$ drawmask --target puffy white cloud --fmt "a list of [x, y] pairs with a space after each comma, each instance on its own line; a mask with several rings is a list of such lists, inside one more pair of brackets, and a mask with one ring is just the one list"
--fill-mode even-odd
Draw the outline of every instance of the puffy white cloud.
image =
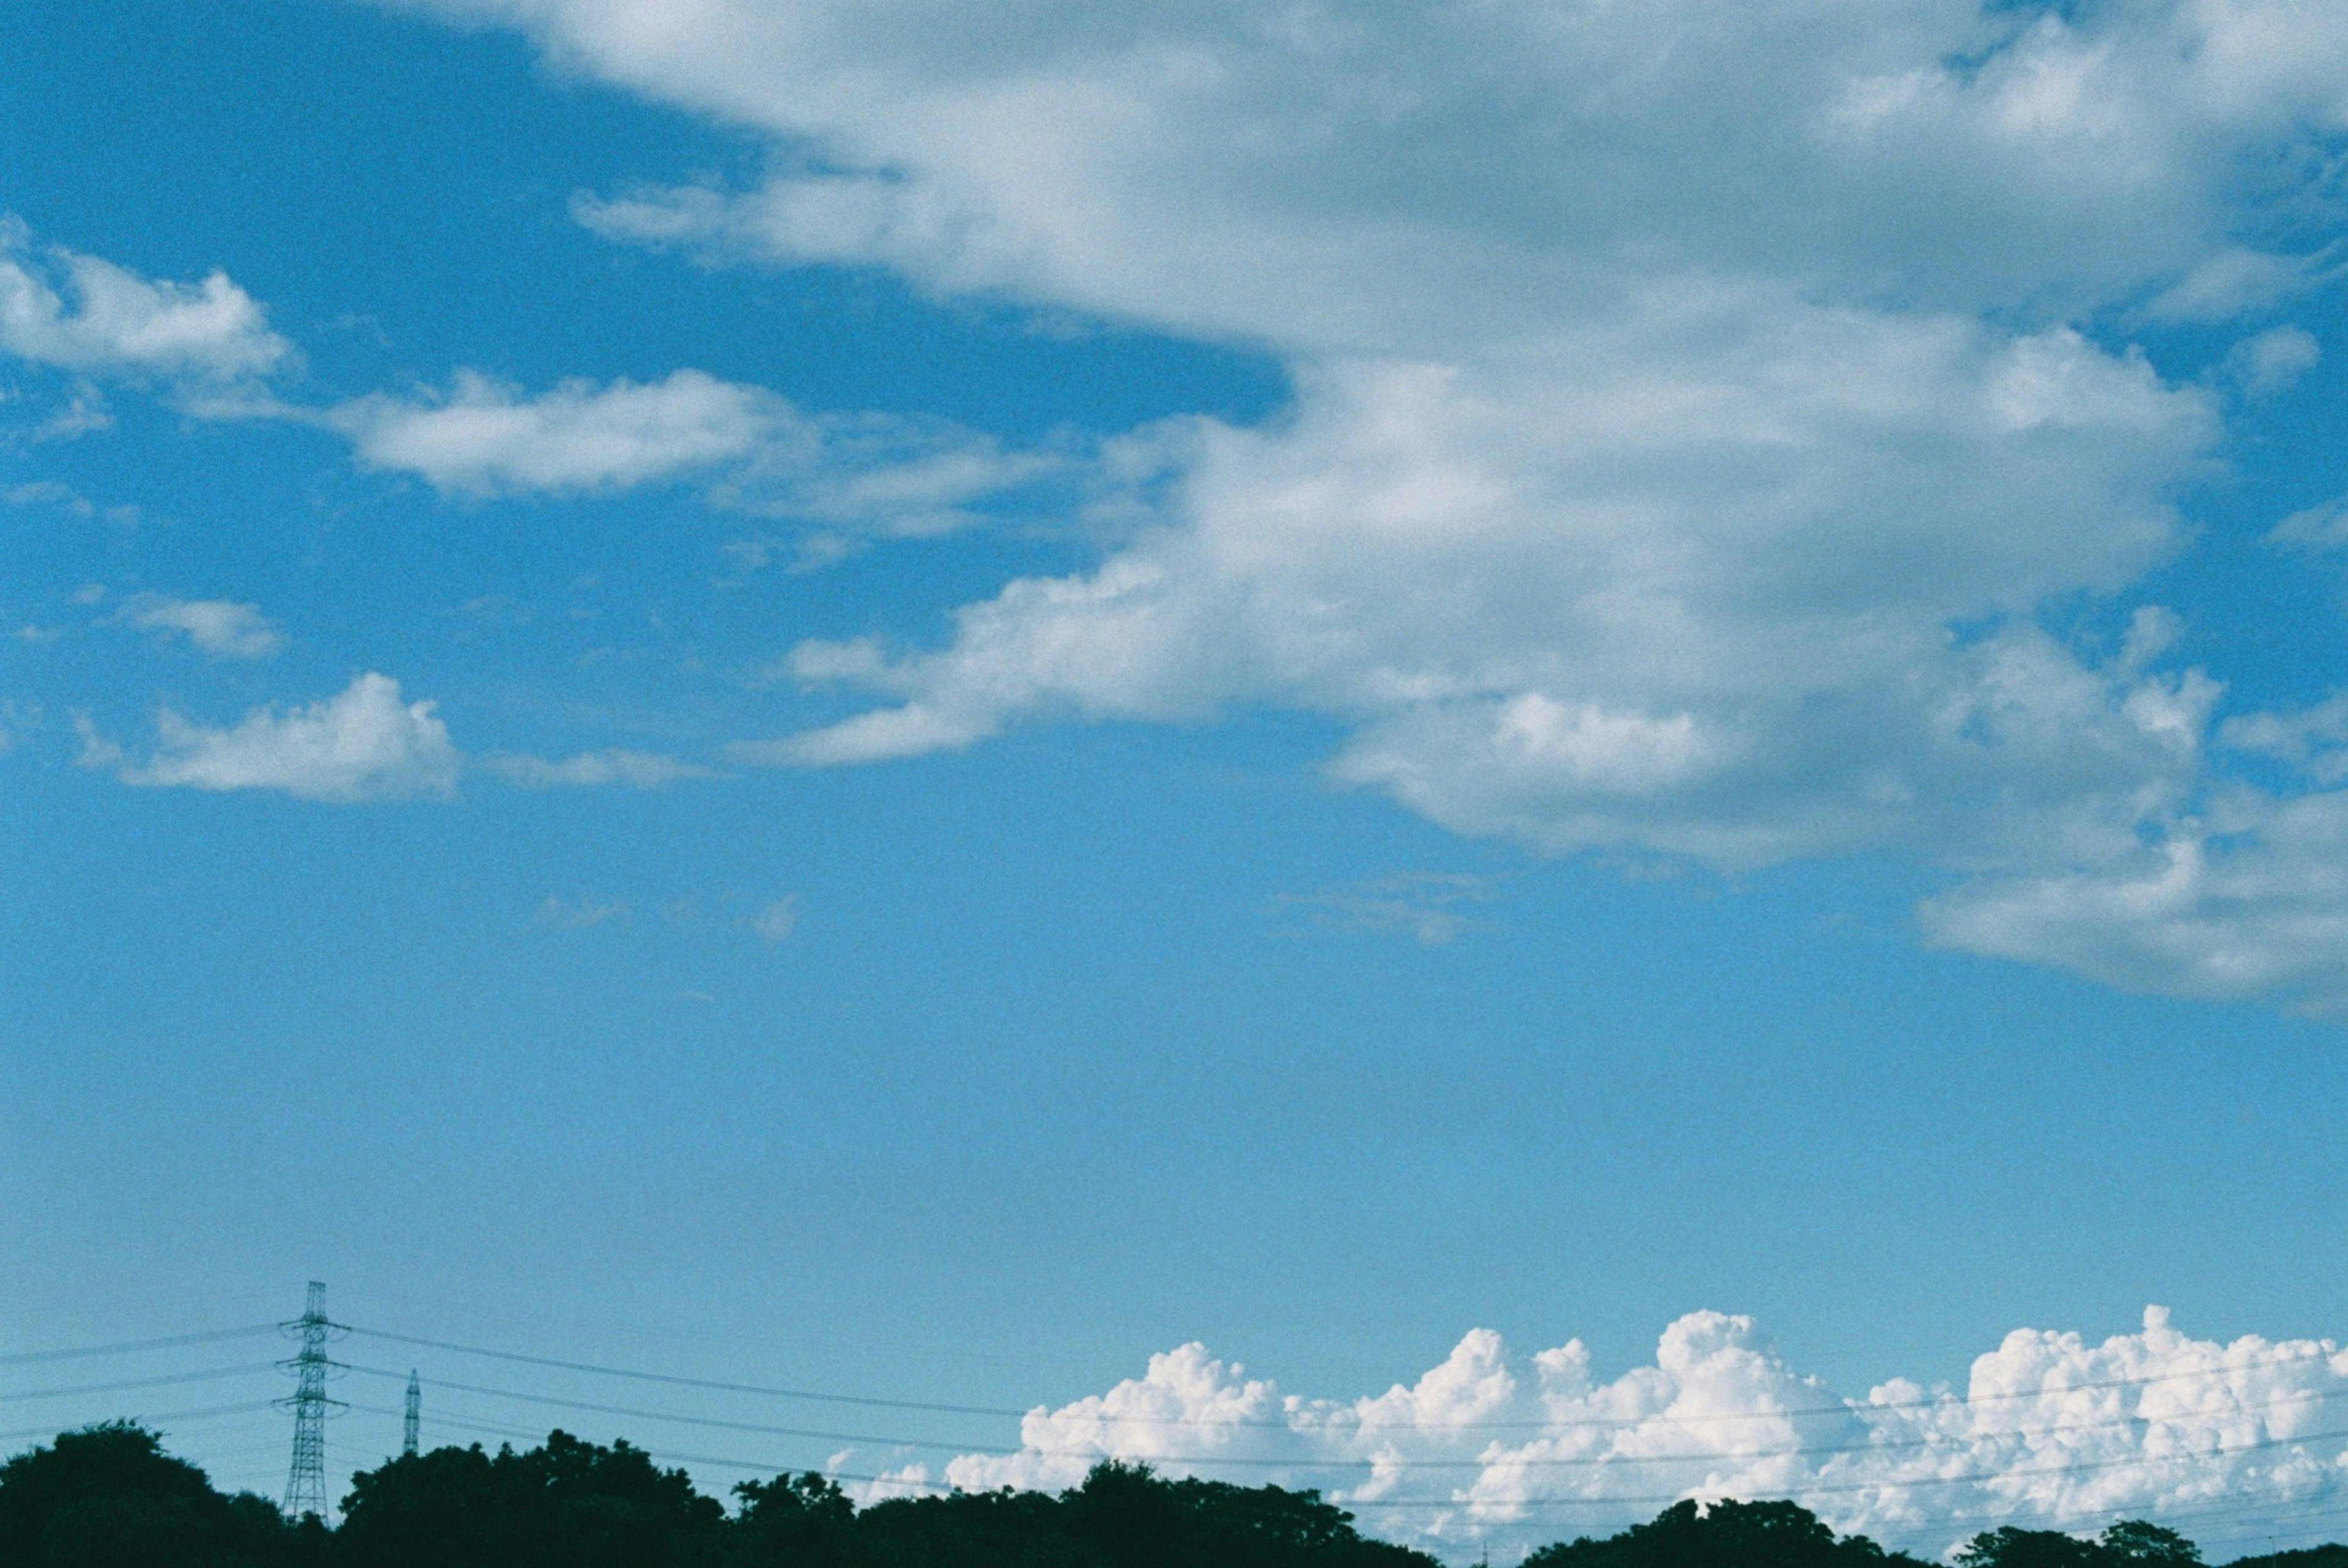
[[222, 600], [184, 600], [149, 595], [138, 597], [125, 606], [121, 615], [129, 624], [143, 629], [186, 636], [198, 650], [215, 658], [254, 659], [268, 657], [283, 650], [286, 642], [283, 634], [253, 604]]
[[[1368, 13], [1251, 0], [1163, 5], [1033, 0], [973, 15], [947, 2], [705, 0], [648, 7], [609, 0], [437, 0], [427, 8], [525, 26], [572, 63], [654, 95], [768, 131], [800, 153], [760, 192], [644, 191], [585, 209], [603, 231], [667, 242], [712, 241], [793, 259], [880, 262], [941, 289], [1000, 289], [1158, 323], [1331, 353], [1503, 343], [1523, 327], [1597, 308], [1624, 276], [1683, 271], [1797, 276], [1845, 295], [1890, 292], [1963, 308], [2171, 290], [2223, 258], [2266, 253], [2235, 233], [2246, 209], [2274, 194], [2273, 150], [2312, 149], [2343, 124], [2348, 23], [2291, 0], [2168, 0], [2076, 13], [1940, 0], [1772, 0], [1735, 7], [1693, 0], [1628, 8], [1591, 0]], [[2190, 292], [2198, 312], [2250, 292], [2259, 266], [2237, 260]]]
[[548, 759], [522, 753], [493, 753], [482, 758], [479, 765], [518, 785], [530, 789], [619, 784], [636, 789], [655, 789], [678, 781], [713, 776], [710, 769], [670, 756], [616, 748], [578, 753], [562, 759]]
[[[2149, 941], [2134, 889], [2192, 858], [2194, 927], [2246, 950], [2180, 985], [2220, 989], [2220, 968], [2291, 984], [2329, 893], [2267, 875], [2252, 849], [2209, 841], [2216, 680], [2056, 640], [2036, 623], [2050, 600], [2121, 592], [2184, 544], [2170, 505], [2224, 445], [2215, 394], [2162, 380], [2109, 323], [2229, 320], [2281, 308], [2336, 279], [2339, 215], [2322, 181], [2348, 116], [2348, 12], [2279, 0], [2163, 0], [2084, 8], [1938, 0], [1577, 1], [1362, 10], [1261, 0], [959, 6], [939, 0], [417, 0], [427, 10], [522, 26], [571, 66], [771, 136], [777, 173], [758, 190], [649, 189], [582, 200], [581, 219], [611, 237], [734, 256], [882, 265], [936, 292], [991, 292], [1267, 348], [1292, 373], [1294, 407], [1255, 430], [1182, 420], [1123, 443], [1137, 523], [1092, 569], [1017, 581], [958, 610], [942, 647], [806, 646], [784, 661], [794, 676], [859, 682], [888, 703], [828, 729], [741, 748], [743, 760], [830, 765], [973, 744], [1015, 723], [1054, 719], [1191, 721], [1252, 702], [1320, 712], [1349, 728], [1334, 770], [1454, 827], [1562, 851], [1613, 845], [1741, 867], [1798, 856], [1890, 848], [1972, 878], [1930, 911], [1937, 939], [2149, 984], [2161, 965], [2021, 930]], [[2307, 368], [2312, 338], [2284, 323], [2247, 341], [2226, 379], [2255, 395]], [[2260, 806], [2261, 834], [2309, 834], [2320, 803]]]
[[1963, 1389], [1893, 1380], [1850, 1398], [1786, 1363], [1746, 1317], [1693, 1312], [1664, 1330], [1653, 1363], [1601, 1382], [1581, 1341], [1519, 1358], [1490, 1330], [1476, 1330], [1416, 1383], [1352, 1400], [1303, 1398], [1191, 1345], [1151, 1358], [1144, 1376], [1061, 1408], [1030, 1412], [1016, 1452], [962, 1455], [943, 1468], [956, 1487], [1069, 1486], [1100, 1458], [1145, 1460], [1171, 1472], [1323, 1489], [1382, 1534], [1432, 1543], [1517, 1545], [1618, 1528], [1683, 1497], [1795, 1497], [1844, 1531], [1865, 1531], [1930, 1557], [1968, 1535], [2009, 1521], [2054, 1529], [2099, 1526], [2118, 1514], [2192, 1522], [2195, 1508], [2235, 1506], [2282, 1512], [2348, 1491], [2348, 1353], [2331, 1341], [2192, 1340], [2153, 1307], [2139, 1331], [2091, 1345], [2076, 1335], [2019, 1329], [1973, 1362]]
[[1927, 902], [1921, 912], [1927, 935], [1945, 945], [2069, 968], [2128, 989], [2219, 999], [2278, 996], [2315, 1012], [2348, 1012], [2348, 793], [2328, 791], [2283, 799], [2245, 789], [2228, 792], [2154, 843], [2082, 868], [2039, 876], [1982, 877]]
[[[1733, 865], [1891, 843], [1971, 853], [2021, 827], [2013, 811], [2094, 819], [2116, 833], [2191, 776], [2195, 716], [2180, 730], [2141, 671], [2096, 670], [2011, 618], [2064, 586], [2117, 585], [2171, 546], [2162, 488], [2209, 436], [2207, 403], [2063, 332], [2007, 343], [1958, 323], [1803, 309], [1782, 300], [1757, 313], [1743, 299], [1653, 302], [1672, 323], [1581, 336], [1491, 372], [1365, 364], [1313, 378], [1293, 419], [1254, 432], [1201, 424], [1179, 434], [1184, 466], [1165, 521], [1088, 574], [1020, 582], [963, 611], [945, 650], [887, 661], [867, 644], [801, 648], [792, 672], [901, 693], [903, 702], [782, 743], [777, 760], [830, 764], [965, 744], [1034, 715], [1186, 719], [1233, 702], [1274, 701], [1335, 713], [1357, 726], [1337, 768], [1463, 830], [1509, 833], [1552, 849], [1640, 844]], [[1985, 618], [2002, 629], [1965, 641], [1947, 630], [1959, 618]], [[1966, 807], [1990, 790], [2008, 802], [1993, 820]]]
[[331, 418], [352, 437], [359, 458], [372, 466], [417, 472], [438, 488], [481, 494], [625, 487], [746, 456], [763, 440], [771, 420], [763, 394], [685, 369], [659, 383], [641, 384], [621, 380], [600, 389], [583, 382], [569, 382], [533, 400], [470, 373], [459, 375], [447, 398], [418, 405], [377, 395], [344, 405]]
[[[191, 787], [214, 791], [268, 788], [318, 801], [350, 802], [449, 794], [453, 789], [461, 761], [430, 702], [404, 702], [397, 682], [380, 674], [366, 672], [337, 696], [290, 709], [257, 708], [234, 726], [216, 728], [192, 723], [168, 710], [159, 714], [157, 745], [148, 763], [123, 766], [119, 776], [134, 785]], [[112, 765], [122, 755], [90, 731], [85, 733], [85, 761], [90, 765]]]
[[263, 309], [220, 271], [193, 284], [148, 280], [102, 259], [59, 249], [35, 257], [26, 228], [15, 218], [0, 218], [0, 350], [44, 364], [86, 374], [154, 374], [229, 380], [267, 374], [289, 358], [290, 344], [268, 329]]

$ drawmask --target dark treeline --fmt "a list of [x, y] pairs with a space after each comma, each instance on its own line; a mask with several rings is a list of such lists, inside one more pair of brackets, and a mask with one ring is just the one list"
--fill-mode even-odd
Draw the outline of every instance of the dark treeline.
[[[221, 1494], [199, 1468], [169, 1455], [144, 1428], [118, 1422], [73, 1432], [0, 1464], [0, 1568], [1437, 1568], [1426, 1553], [1362, 1536], [1348, 1513], [1313, 1492], [1159, 1477], [1145, 1467], [1104, 1462], [1069, 1492], [994, 1491], [889, 1499], [860, 1509], [830, 1481], [810, 1473], [736, 1485], [731, 1508], [623, 1441], [606, 1447], [557, 1433], [529, 1451], [448, 1448], [392, 1460], [354, 1477], [338, 1527], [285, 1519], [267, 1498]], [[1612, 1537], [1558, 1542], [1531, 1553], [1525, 1568], [1925, 1568], [1860, 1536], [1840, 1537], [1797, 1504], [1724, 1501], [1702, 1510], [1685, 1501]], [[2157, 1525], [2126, 1521], [2091, 1539], [2007, 1527], [1975, 1537], [1957, 1553], [1960, 1568], [2199, 1568], [2194, 1543]], [[2348, 1568], [2348, 1546], [2243, 1559], [2231, 1568]]]

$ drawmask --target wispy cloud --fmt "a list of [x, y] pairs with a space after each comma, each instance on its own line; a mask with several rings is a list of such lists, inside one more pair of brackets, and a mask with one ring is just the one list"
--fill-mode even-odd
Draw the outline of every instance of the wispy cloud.
[[583, 929], [626, 918], [629, 913], [628, 905], [620, 901], [603, 901], [592, 898], [568, 898], [550, 894], [537, 907], [534, 917], [538, 924], [561, 929]]
[[792, 895], [766, 903], [749, 920], [751, 929], [762, 940], [771, 945], [783, 943], [795, 932], [800, 920], [798, 896]]
[[713, 769], [669, 756], [617, 748], [582, 752], [561, 759], [548, 759], [524, 753], [499, 753], [483, 756], [480, 767], [526, 789], [619, 785], [638, 789], [656, 789], [678, 781], [717, 776]]
[[[930, 537], [972, 524], [981, 503], [1064, 471], [1072, 461], [1065, 453], [1006, 450], [991, 438], [944, 422], [875, 415], [809, 414], [768, 390], [682, 369], [654, 383], [572, 381], [538, 395], [462, 372], [445, 395], [420, 398], [364, 397], [317, 415], [281, 410], [341, 431], [366, 466], [416, 474], [443, 492], [473, 497], [613, 492], [661, 482], [698, 481], [712, 506], [791, 523], [807, 532], [793, 548], [802, 563], [839, 558], [864, 537]], [[764, 565], [767, 552], [755, 540], [732, 553], [746, 569]]]
[[1278, 905], [1302, 912], [1323, 928], [1365, 933], [1406, 935], [1427, 946], [1445, 945], [1481, 925], [1470, 911], [1498, 897], [1496, 879], [1482, 876], [1455, 873], [1407, 873], [1313, 893], [1283, 896]]
[[283, 651], [286, 641], [283, 632], [252, 604], [222, 600], [185, 600], [153, 595], [139, 595], [128, 601], [118, 614], [126, 623], [142, 629], [185, 636], [196, 649], [215, 658], [248, 660], [265, 658]]

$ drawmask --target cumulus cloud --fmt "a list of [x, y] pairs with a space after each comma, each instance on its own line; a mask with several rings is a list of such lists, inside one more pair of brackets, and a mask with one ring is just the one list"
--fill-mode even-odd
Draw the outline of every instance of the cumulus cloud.
[[[1496, 373], [1362, 364], [1316, 377], [1294, 419], [1255, 432], [1202, 425], [1165, 521], [1090, 573], [1021, 581], [963, 611], [946, 649], [889, 661], [868, 644], [802, 647], [792, 673], [870, 685], [902, 701], [778, 747], [776, 761], [852, 762], [967, 744], [1033, 716], [1189, 719], [1240, 702], [1276, 701], [1345, 717], [1356, 729], [1336, 768], [1449, 825], [1562, 849], [1640, 845], [1733, 866], [1888, 844], [1973, 852], [2030, 815], [2124, 833], [2149, 787], [2168, 799], [2193, 774], [2198, 689], [2171, 694], [2144, 672], [2092, 668], [2019, 620], [2034, 600], [2067, 584], [2119, 584], [2171, 547], [2163, 488], [2210, 435], [2206, 403], [2065, 332], [2006, 343], [1962, 324], [1778, 306], [1773, 320], [1725, 302], [1666, 298], [1651, 306], [1692, 343], [1665, 356], [1662, 326], [1587, 334]], [[1995, 820], [1967, 811], [1965, 797], [1997, 791], [2010, 802]], [[1963, 641], [1947, 628], [1966, 616], [1997, 622], [1993, 634]]]
[[[2322, 801], [2231, 804], [2257, 820], [2240, 842], [2215, 829], [2217, 679], [2050, 635], [2037, 613], [2050, 602], [2122, 593], [2185, 543], [2171, 506], [2224, 446], [2218, 384], [2267, 394], [2312, 364], [2309, 333], [2270, 323], [2209, 386], [2165, 381], [2108, 323], [2232, 321], [2284, 308], [2338, 272], [2322, 172], [2348, 124], [2348, 14], [2278, 0], [2066, 7], [1927, 0], [1684, 0], [1342, 11], [1242, 0], [1189, 5], [715, 1], [661, 14], [599, 0], [418, 0], [439, 12], [522, 26], [572, 66], [769, 135], [780, 154], [758, 189], [653, 188], [581, 200], [581, 220], [612, 238], [742, 258], [888, 266], [928, 291], [1003, 295], [1270, 349], [1292, 372], [1294, 406], [1257, 429], [1189, 419], [1131, 436], [1154, 476], [1124, 504], [1135, 523], [1090, 569], [1013, 581], [958, 610], [942, 646], [803, 645], [783, 668], [868, 689], [880, 704], [832, 727], [742, 747], [744, 761], [839, 765], [978, 743], [1014, 724], [1057, 719], [1194, 721], [1250, 702], [1325, 713], [1348, 732], [1333, 769], [1450, 826], [1563, 852], [1608, 845], [1744, 867], [1797, 856], [1894, 850], [1971, 879], [1927, 913], [1935, 939], [2002, 954], [2032, 952], [2024, 929], [2118, 932], [2173, 866], [2194, 865], [2191, 927], [2255, 954], [2201, 968], [2291, 983], [2332, 895], [2270, 874], [2255, 846], [2315, 832]], [[2034, 955], [2140, 984], [2159, 968], [2079, 938]]]
[[599, 388], [583, 382], [569, 382], [534, 399], [472, 374], [460, 374], [447, 397], [423, 404], [375, 395], [345, 405], [332, 416], [368, 466], [415, 472], [438, 488], [483, 495], [531, 490], [580, 490], [632, 486], [745, 456], [762, 440], [769, 419], [759, 392], [685, 369], [648, 385], [622, 381]]
[[292, 347], [267, 327], [263, 308], [217, 270], [197, 284], [149, 280], [99, 258], [57, 248], [36, 254], [26, 225], [13, 218], [0, 218], [0, 350], [45, 365], [91, 374], [152, 374], [225, 381], [265, 374], [288, 360]]
[[2133, 989], [2227, 999], [2275, 995], [2322, 1014], [2348, 1013], [2348, 793], [2331, 791], [2284, 798], [2244, 789], [2229, 792], [2150, 845], [2087, 867], [2034, 876], [1987, 876], [1927, 902], [1921, 912], [1927, 935], [1942, 945], [2065, 967]]
[[2272, 301], [2312, 266], [2240, 237], [2247, 208], [2278, 192], [2245, 176], [2278, 149], [2312, 149], [2343, 126], [2348, 28], [2335, 15], [2279, 0], [2216, 6], [2178, 1], [2080, 12], [1917, 0], [1874, 5], [1790, 0], [1730, 7], [1687, 0], [1630, 10], [1594, 3], [1344, 14], [1242, 0], [1186, 7], [1039, 2], [983, 21], [942, 0], [882, 8], [863, 0], [714, 0], [657, 21], [604, 0], [431, 0], [430, 9], [528, 26], [569, 60], [655, 96], [761, 128], [806, 151], [759, 191], [650, 190], [582, 204], [589, 221], [615, 236], [893, 266], [941, 290], [1000, 289], [1186, 329], [1344, 352], [1504, 342], [1520, 323], [1599, 305], [1624, 269], [1800, 275], [1845, 296], [1894, 288], [1954, 308], [2169, 292], [2180, 314]]
[[2258, 1508], [2271, 1515], [2339, 1499], [2348, 1487], [2348, 1353], [2330, 1340], [2194, 1340], [2152, 1307], [2140, 1331], [2091, 1344], [2075, 1334], [2019, 1329], [1973, 1362], [1962, 1389], [1893, 1380], [1851, 1397], [1787, 1363], [1746, 1317], [1692, 1312], [1663, 1332], [1652, 1363], [1601, 1380], [1580, 1340], [1521, 1358], [1490, 1330], [1476, 1329], [1416, 1382], [1349, 1400], [1292, 1394], [1194, 1344], [1150, 1358], [1145, 1375], [1065, 1406], [1028, 1413], [1016, 1451], [960, 1455], [943, 1465], [943, 1481], [958, 1488], [1067, 1487], [1105, 1457], [1249, 1484], [1317, 1485], [1381, 1533], [1433, 1546], [1515, 1546], [1618, 1528], [1679, 1499], [1794, 1497], [1844, 1531], [1863, 1531], [1931, 1558], [1967, 1535], [2010, 1522], [2054, 1529], [2097, 1527], [2118, 1514], [2193, 1522], [2199, 1509]]
[[253, 604], [221, 600], [184, 600], [146, 594], [131, 600], [123, 608], [122, 618], [131, 626], [185, 637], [200, 651], [215, 658], [256, 659], [272, 656], [284, 648], [285, 637]]
[[521, 753], [494, 753], [481, 759], [480, 766], [524, 788], [588, 787], [614, 784], [638, 789], [656, 789], [676, 781], [714, 776], [710, 769], [670, 756], [616, 748], [578, 753], [563, 759], [550, 759]]
[[131, 764], [93, 730], [85, 728], [85, 761], [90, 765], [118, 766], [124, 782], [145, 786], [183, 786], [212, 791], [273, 789], [308, 799], [343, 803], [450, 794], [461, 762], [431, 702], [405, 702], [396, 680], [366, 672], [337, 696], [289, 709], [257, 708], [232, 727], [217, 728], [196, 723], [167, 709], [159, 714], [155, 752], [145, 764]]
[[460, 373], [447, 394], [417, 400], [377, 395], [347, 403], [323, 417], [348, 436], [366, 466], [417, 474], [439, 490], [478, 497], [615, 490], [690, 477], [705, 480], [709, 497], [725, 507], [839, 532], [918, 538], [949, 531], [973, 519], [973, 504], [1059, 470], [1066, 459], [1053, 454], [1008, 452], [987, 437], [949, 424], [875, 415], [808, 415], [771, 392], [685, 368], [656, 383], [572, 381], [535, 396], [473, 373]]

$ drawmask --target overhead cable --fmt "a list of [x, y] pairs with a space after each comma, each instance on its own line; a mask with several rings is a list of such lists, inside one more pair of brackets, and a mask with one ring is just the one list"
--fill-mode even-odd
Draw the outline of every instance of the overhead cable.
[[261, 1362], [184, 1373], [158, 1375], [141, 1378], [72, 1387], [0, 1392], [0, 1402], [12, 1402], [129, 1390], [174, 1384], [205, 1381], [232, 1377], [269, 1373], [276, 1370], [274, 1362]]
[[[2192, 1378], [2220, 1379], [2246, 1371], [2329, 1360], [2322, 1351], [2230, 1365], [1973, 1396], [1844, 1403], [1837, 1406], [1695, 1416], [1658, 1414], [1643, 1417], [1447, 1423], [1428, 1427], [1400, 1423], [1364, 1423], [1365, 1430], [1426, 1430], [1447, 1431], [1540, 1430], [1636, 1428], [1656, 1423], [1712, 1425], [1722, 1421], [1842, 1417], [1902, 1409], [1943, 1409], [2046, 1398], [2093, 1390], [2151, 1386]], [[1018, 1409], [882, 1398], [702, 1378], [550, 1358], [351, 1326], [355, 1336], [520, 1364], [678, 1387], [857, 1407], [1018, 1419], [1049, 1409], [1044, 1406]], [[1086, 1411], [1084, 1419], [1106, 1424], [1293, 1430], [1287, 1421], [1243, 1418], [1220, 1419], [1127, 1415]]]
[[0, 1355], [0, 1366], [19, 1365], [131, 1353], [275, 1334], [279, 1331], [275, 1324], [264, 1324], [227, 1329], [96, 1346]]
[[[575, 1399], [435, 1378], [435, 1389], [569, 1409], [762, 1435], [1005, 1457], [1026, 1453], [1045, 1458], [1109, 1457], [1097, 1448], [1060, 1449], [1003, 1446], [882, 1434], [779, 1426]], [[1513, 1467], [1572, 1468], [1730, 1461], [1922, 1449], [1951, 1440], [1946, 1436], [1752, 1450], [1693, 1450], [1669, 1453], [1514, 1457], [1499, 1461]], [[1496, 1462], [1486, 1459], [1411, 1460], [1370, 1456], [1288, 1459], [1216, 1455], [1146, 1455], [1155, 1463], [1262, 1469], [1375, 1467], [1381, 1470], [1487, 1470]], [[2005, 1431], [1962, 1434], [1962, 1439], [2034, 1438], [2051, 1432], [2105, 1430], [2147, 1419], [2137, 1416], [2121, 1416]], [[2348, 1397], [2298, 1394], [2233, 1407], [2230, 1410], [2250, 1410]], [[407, 1373], [350, 1363], [349, 1371], [388, 1379], [404, 1379]], [[1345, 1437], [1347, 1430], [1284, 1428], [1301, 1437]]]

